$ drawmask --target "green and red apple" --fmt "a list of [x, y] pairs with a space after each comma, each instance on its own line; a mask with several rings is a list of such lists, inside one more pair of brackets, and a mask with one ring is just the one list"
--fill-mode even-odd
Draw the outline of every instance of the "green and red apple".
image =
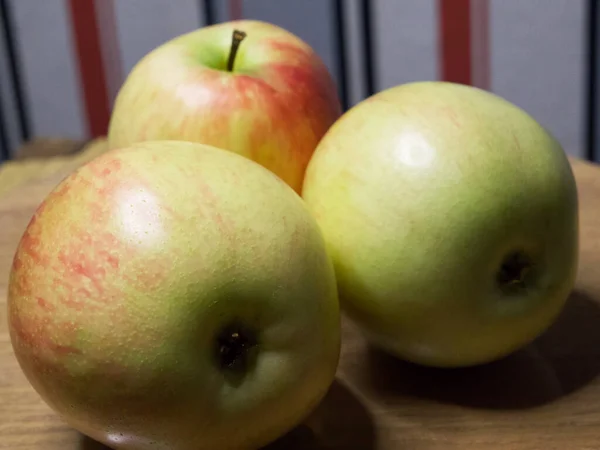
[[68, 176], [42, 202], [22, 236], [12, 265], [8, 298], [9, 328], [15, 354], [26, 376], [43, 399], [73, 427], [112, 448], [188, 450], [215, 449], [254, 449], [270, 442], [300, 422], [320, 401], [334, 379], [340, 348], [340, 319], [334, 271], [319, 228], [299, 197], [284, 181], [258, 164], [236, 154], [200, 144], [185, 142], [147, 142], [105, 153]]
[[406, 360], [426, 365], [447, 367], [475, 365], [498, 359], [531, 342], [554, 322], [573, 287], [578, 263], [578, 202], [576, 186], [568, 159], [561, 145], [534, 118], [510, 102], [484, 90], [457, 84], [435, 81], [410, 83], [387, 89], [358, 104], [333, 125], [319, 145], [307, 169], [303, 197], [321, 227], [336, 270], [341, 304], [374, 344]]
[[119, 91], [111, 117], [108, 137], [111, 148], [125, 147], [141, 141], [171, 139], [204, 143], [237, 153], [257, 162], [275, 173], [299, 193], [307, 165], [320, 139], [341, 113], [336, 84], [323, 62], [310, 46], [298, 37], [284, 29], [269, 23], [251, 20], [240, 20], [209, 26], [185, 34], [163, 44], [146, 55], [133, 69]]

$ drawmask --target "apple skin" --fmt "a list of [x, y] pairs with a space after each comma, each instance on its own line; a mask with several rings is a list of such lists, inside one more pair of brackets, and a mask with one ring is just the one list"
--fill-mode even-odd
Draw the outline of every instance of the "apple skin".
[[[450, 367], [477, 365], [503, 357], [533, 340], [555, 320], [573, 287], [578, 264], [578, 202], [576, 184], [567, 158], [559, 143], [528, 114], [498, 96], [476, 88], [445, 82], [432, 81], [410, 83], [387, 89], [358, 104], [333, 125], [316, 150], [306, 173], [303, 197], [321, 227], [336, 270], [341, 304], [374, 344], [403, 359], [424, 365]], [[523, 288], [512, 290], [497, 279], [513, 254], [526, 259], [533, 268], [525, 275]]]
[[[272, 441], [300, 422], [320, 401], [334, 379], [340, 348], [340, 319], [334, 271], [319, 229], [298, 195], [278, 177], [257, 164], [231, 152], [188, 142], [147, 142], [108, 152], [87, 164], [62, 181], [40, 205], [20, 241], [11, 270], [8, 299], [9, 330], [15, 354], [26, 376], [42, 398], [74, 428], [115, 449], [253, 449]], [[216, 338], [225, 327], [238, 322], [254, 332], [258, 342], [253, 363], [243, 372], [232, 372], [218, 364]]]
[[[269, 23], [250, 20], [233, 21], [202, 28], [178, 37], [160, 46], [145, 56], [133, 69], [119, 91], [111, 117], [108, 136], [110, 148], [124, 147], [140, 141], [171, 139], [204, 143], [235, 152], [255, 161], [272, 171], [300, 193], [305, 170], [317, 144], [329, 127], [342, 114], [336, 86], [325, 65], [311, 47], [290, 32]], [[225, 69], [235, 28], [246, 32], [247, 36], [240, 46], [232, 73]]]

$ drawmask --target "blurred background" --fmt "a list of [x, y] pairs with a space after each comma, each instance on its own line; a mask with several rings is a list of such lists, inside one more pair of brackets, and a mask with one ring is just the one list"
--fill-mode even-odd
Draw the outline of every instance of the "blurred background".
[[337, 80], [341, 97], [346, 108], [377, 91], [409, 81], [443, 79], [477, 86], [494, 92], [524, 108], [555, 135], [570, 155], [600, 161], [600, 94], [596, 88], [600, 83], [597, 28], [600, 20], [595, 0], [0, 0], [0, 160], [10, 159], [24, 142], [45, 137], [88, 139], [106, 134], [112, 102], [122, 82], [135, 63], [150, 50], [175, 36], [209, 24], [240, 18], [262, 19], [283, 26], [308, 42], [321, 56]]

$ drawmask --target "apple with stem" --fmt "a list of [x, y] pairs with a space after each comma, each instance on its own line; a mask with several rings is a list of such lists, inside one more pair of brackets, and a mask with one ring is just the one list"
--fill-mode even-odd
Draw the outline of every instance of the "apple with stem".
[[108, 135], [110, 148], [124, 147], [140, 141], [171, 139], [204, 143], [237, 153], [255, 161], [272, 171], [300, 193], [305, 169], [320, 139], [342, 112], [336, 85], [323, 62], [309, 45], [288, 31], [269, 23], [251, 20], [242, 20], [208, 26], [183, 35], [165, 43], [147, 54], [133, 69], [119, 91], [111, 117]]
[[173, 141], [140, 143], [127, 148], [107, 152], [71, 174], [50, 193], [37, 210], [20, 241], [11, 270], [8, 298], [9, 329], [14, 351], [24, 372], [41, 397], [75, 429], [115, 449], [254, 449], [276, 439], [304, 419], [320, 401], [334, 379], [340, 348], [340, 317], [334, 273], [320, 230], [298, 195], [278, 177], [256, 163], [236, 154], [200, 144]]
[[578, 252], [578, 200], [574, 177], [562, 147], [534, 118], [501, 97], [473, 87], [443, 82], [416, 82], [389, 88], [356, 105], [334, 124], [319, 145], [306, 173], [303, 197], [322, 228], [336, 271], [342, 306], [370, 338], [372, 342], [402, 358], [425, 365], [450, 367], [479, 364], [503, 357], [533, 340], [556, 319], [573, 287], [577, 270]]

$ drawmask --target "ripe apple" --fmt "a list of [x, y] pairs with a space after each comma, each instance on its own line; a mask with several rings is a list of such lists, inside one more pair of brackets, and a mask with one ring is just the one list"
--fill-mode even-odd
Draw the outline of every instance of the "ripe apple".
[[255, 161], [272, 171], [300, 193], [305, 170], [317, 144], [329, 127], [342, 113], [334, 81], [318, 55], [302, 40], [284, 29], [268, 23], [250, 20], [240, 20], [205, 27], [178, 37], [154, 49], [136, 65], [119, 91], [111, 117], [108, 137], [110, 147], [124, 147], [140, 141], [171, 139], [204, 143], [235, 152]]
[[189, 142], [147, 142], [108, 152], [79, 169], [57, 186], [39, 207], [20, 241], [11, 271], [8, 301], [10, 334], [15, 353], [26, 376], [43, 399], [73, 427], [110, 447], [128, 449], [254, 449], [273, 440], [302, 420], [327, 392], [337, 367], [340, 343], [339, 307], [333, 267], [327, 255], [320, 230], [300, 198], [289, 186], [262, 166], [231, 152]]
[[436, 81], [410, 83], [387, 89], [358, 104], [333, 125], [316, 150], [306, 174], [303, 197], [320, 224], [335, 267], [342, 306], [361, 327], [373, 343], [406, 360], [425, 365], [445, 367], [475, 365], [503, 357], [533, 340], [555, 320], [573, 287], [578, 257], [578, 203], [576, 186], [567, 157], [558, 142], [526, 112], [494, 94], [468, 86]]

